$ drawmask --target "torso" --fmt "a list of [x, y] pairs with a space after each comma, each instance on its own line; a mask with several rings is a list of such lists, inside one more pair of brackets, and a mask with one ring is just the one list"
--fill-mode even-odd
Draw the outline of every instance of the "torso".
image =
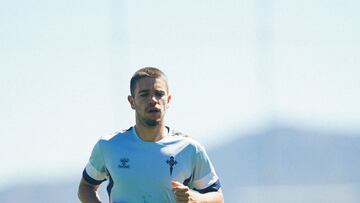
[[144, 142], [138, 137], [134, 128], [132, 128], [127, 131], [120, 133], [108, 140], [101, 142], [101, 148], [105, 162], [105, 164], [111, 180], [109, 189], [111, 198], [113, 203], [128, 202], [145, 202], [149, 203], [154, 202], [175, 202], [171, 189], [171, 181], [175, 180], [183, 183], [190, 178], [193, 171], [193, 162], [196, 150], [190, 139], [180, 135], [175, 135], [171, 131], [166, 137], [159, 141], [155, 142]]

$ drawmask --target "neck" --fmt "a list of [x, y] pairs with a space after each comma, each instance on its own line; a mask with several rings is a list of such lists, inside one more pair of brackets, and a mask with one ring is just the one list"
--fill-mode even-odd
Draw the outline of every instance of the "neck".
[[137, 123], [135, 126], [135, 129], [139, 137], [144, 141], [151, 141], [153, 142], [158, 141], [165, 137], [168, 133], [168, 131], [164, 124], [162, 123], [154, 127], [148, 127]]

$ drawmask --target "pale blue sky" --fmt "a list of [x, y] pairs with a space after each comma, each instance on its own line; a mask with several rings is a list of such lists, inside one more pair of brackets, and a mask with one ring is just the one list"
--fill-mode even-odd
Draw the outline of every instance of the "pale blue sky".
[[227, 135], [233, 132], [260, 127], [275, 119], [300, 125], [329, 129], [356, 130], [360, 123], [360, 68], [359, 48], [360, 44], [360, 3], [356, 1], [253, 1], [249, 0], [199, 1], [92, 1], [49, 1], [16, 0], [0, 2], [0, 137], [0, 157], [1, 161], [0, 186], [25, 178], [42, 180], [56, 177], [60, 179], [81, 171], [90, 153], [91, 148], [99, 136], [128, 127], [134, 123], [134, 115], [126, 100], [129, 90], [129, 80], [134, 71], [143, 66], [155, 66], [164, 70], [169, 78], [173, 102], [167, 116], [168, 124], [189, 134], [209, 147], [231, 139]]

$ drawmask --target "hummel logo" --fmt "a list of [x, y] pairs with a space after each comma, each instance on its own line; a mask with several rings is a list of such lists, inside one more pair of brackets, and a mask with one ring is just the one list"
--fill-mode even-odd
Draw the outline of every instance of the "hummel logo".
[[130, 161], [129, 158], [121, 158], [120, 161], [121, 162], [118, 166], [118, 168], [130, 168], [129, 161]]
[[177, 162], [173, 156], [171, 156], [169, 160], [166, 161], [166, 162], [170, 167], [170, 176], [172, 176], [173, 168], [173, 166], [177, 164]]

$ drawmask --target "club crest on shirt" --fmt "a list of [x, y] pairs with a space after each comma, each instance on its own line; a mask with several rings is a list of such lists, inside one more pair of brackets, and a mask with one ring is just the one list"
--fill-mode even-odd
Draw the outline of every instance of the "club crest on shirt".
[[167, 161], [166, 159], [166, 163], [169, 165], [170, 175], [171, 177], [172, 175], [174, 166], [178, 163], [172, 155]]
[[119, 163], [118, 168], [130, 168], [129, 161], [130, 161], [129, 158], [121, 158], [120, 161], [120, 165]]

